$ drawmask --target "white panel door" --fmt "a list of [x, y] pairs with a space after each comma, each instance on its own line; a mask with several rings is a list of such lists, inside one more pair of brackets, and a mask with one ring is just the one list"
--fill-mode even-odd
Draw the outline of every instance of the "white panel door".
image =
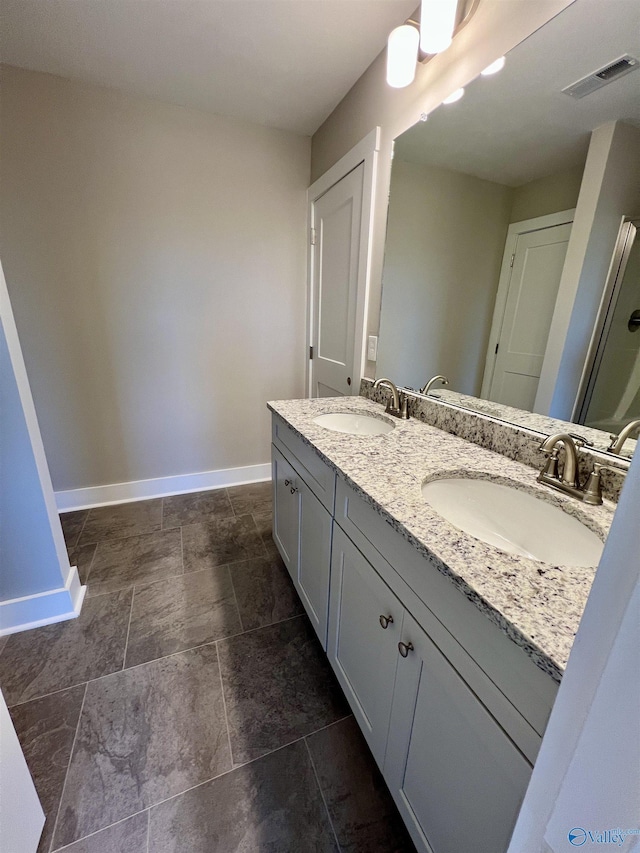
[[401, 640], [414, 646], [406, 658], [398, 657], [394, 697], [384, 769], [384, 775], [418, 850], [428, 853], [505, 853], [531, 773], [531, 767], [479, 700], [412, 617], [406, 612]]
[[358, 392], [359, 376], [355, 376], [354, 363], [357, 293], [359, 268], [364, 171], [363, 162], [313, 202], [312, 215], [315, 240], [313, 270], [314, 318], [312, 336], [313, 351], [312, 368], [312, 397], [345, 395]]
[[534, 403], [571, 230], [571, 224], [563, 224], [518, 235], [512, 262], [511, 274], [492, 379], [488, 395], [489, 400], [531, 411]]

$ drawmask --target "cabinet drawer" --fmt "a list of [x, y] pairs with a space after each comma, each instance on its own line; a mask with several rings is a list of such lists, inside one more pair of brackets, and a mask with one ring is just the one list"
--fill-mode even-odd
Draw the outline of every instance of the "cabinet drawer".
[[[425, 557], [420, 554], [367, 503], [339, 478], [336, 490], [336, 520], [402, 601], [434, 639], [445, 655], [477, 692], [466, 672], [470, 658], [490, 680], [492, 690], [487, 683], [482, 700], [502, 723], [516, 711], [533, 731], [521, 747], [530, 760], [534, 758], [557, 692], [557, 684], [536, 666], [526, 653], [514, 643], [472, 603]], [[505, 696], [512, 710], [505, 705]]]
[[294, 457], [289, 459], [307, 485], [329, 512], [333, 515], [335, 494], [335, 473], [333, 469], [320, 459], [316, 452], [310, 447], [277, 415], [273, 414], [272, 419], [272, 442], [285, 456]]

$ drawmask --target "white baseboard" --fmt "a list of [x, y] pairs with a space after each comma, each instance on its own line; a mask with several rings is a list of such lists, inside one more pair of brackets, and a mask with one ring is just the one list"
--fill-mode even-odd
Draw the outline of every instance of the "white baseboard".
[[82, 509], [198, 491], [208, 490], [271, 480], [271, 463], [255, 465], [159, 478], [61, 491], [55, 493], [57, 507], [59, 512]]
[[76, 567], [70, 567], [65, 586], [45, 592], [0, 602], [0, 636], [6, 635], [74, 618], [80, 614], [87, 586], [81, 586]]

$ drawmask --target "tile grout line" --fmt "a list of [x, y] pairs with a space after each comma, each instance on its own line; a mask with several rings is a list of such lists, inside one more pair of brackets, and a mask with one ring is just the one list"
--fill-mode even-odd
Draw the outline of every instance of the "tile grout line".
[[92, 557], [88, 567], [84, 585], [88, 587], [88, 583], [91, 572], [95, 559], [98, 547], [98, 543], [95, 543], [95, 545]]
[[350, 714], [307, 735], [303, 735], [297, 738], [246, 762], [236, 765], [229, 770], [223, 772], [202, 781], [184, 790], [152, 804], [147, 807], [150, 810], [210, 783], [225, 776], [251, 765], [256, 762], [290, 746], [301, 742], [306, 738], [342, 721], [348, 718]]
[[72, 745], [70, 752], [61, 793], [49, 847], [50, 852], [53, 849], [61, 810], [68, 779], [69, 772], [76, 745], [86, 699], [88, 688], [88, 681], [85, 685], [83, 698]]
[[[238, 602], [237, 595], [234, 582], [233, 581], [233, 574], [230, 569], [228, 565], [226, 567], [228, 575], [230, 579], [239, 621], [241, 630], [240, 633], [245, 633], [244, 626]], [[218, 639], [224, 639], [223, 637]]]
[[78, 535], [75, 545], [76, 548], [80, 546], [80, 541], [89, 517], [91, 511], [89, 508], [86, 515], [81, 528]]
[[298, 743], [353, 716], [351, 713], [314, 731], [293, 740], [246, 762], [234, 766], [230, 769], [195, 784], [184, 790], [171, 795], [149, 805], [142, 809], [103, 827], [64, 846], [50, 851], [50, 853], [60, 853], [74, 844], [96, 835], [101, 832], [126, 821], [146, 811], [149, 813], [149, 825], [151, 817], [151, 810], [168, 802], [180, 797], [229, 774], [246, 767], [281, 750]]
[[342, 849], [338, 839], [334, 824], [332, 819], [324, 792], [322, 788], [314, 761], [309, 746], [307, 739], [307, 735], [303, 739], [314, 776], [325, 810], [334, 838], [338, 852], [341, 853]]
[[[268, 751], [257, 757], [245, 762], [235, 765], [233, 769], [234, 771], [248, 766], [281, 750], [298, 743], [343, 721], [354, 715], [350, 714], [343, 717], [304, 735], [302, 735], [282, 745]], [[233, 771], [227, 771], [220, 776]]]
[[224, 688], [218, 643], [215, 642], [217, 660], [218, 664], [219, 676], [225, 722], [230, 752], [231, 768], [229, 772], [233, 771], [234, 767], [233, 751], [231, 742], [230, 731]]
[[19, 702], [14, 703], [10, 705], [6, 704], [9, 710], [20, 707], [31, 702], [36, 701], [70, 690], [75, 689], [82, 686], [86, 686], [89, 682], [96, 679], [88, 679], [87, 681], [75, 683], [49, 692], [44, 694], [34, 696]]
[[[211, 645], [241, 637], [249, 633], [273, 627], [298, 618], [306, 616], [305, 612], [270, 623], [266, 625], [241, 631], [201, 643], [144, 661], [142, 661], [127, 668], [128, 671], [152, 663], [167, 659], [176, 655], [198, 650]], [[89, 680], [92, 681], [97, 681], [111, 676], [123, 670], [116, 670]]]
[[151, 815], [151, 811], [150, 806], [147, 810], [147, 836], [146, 853], [150, 853], [150, 833]]
[[131, 600], [129, 617], [128, 621], [127, 630], [124, 649], [122, 666], [120, 671], [124, 671], [126, 663], [131, 624], [132, 619], [133, 607], [135, 595], [135, 584], [131, 588]]
[[[138, 663], [126, 668], [127, 672], [133, 670], [138, 667], [153, 663], [181, 654], [199, 649], [225, 641], [237, 638], [253, 632], [273, 627], [305, 616], [306, 614], [302, 613], [265, 625], [249, 629], [233, 634], [173, 652], [169, 654]], [[8, 705], [9, 709], [21, 706], [30, 702], [42, 699], [55, 694], [59, 693], [111, 677], [124, 670], [121, 668], [89, 679], [68, 685], [44, 694], [39, 694], [19, 702]], [[103, 593], [100, 595], [106, 595], [111, 593]], [[122, 592], [127, 589], [115, 591]]]
[[146, 808], [120, 819], [116, 821], [77, 839], [76, 840], [50, 851], [50, 853], [63, 853], [61, 852], [67, 850], [72, 846], [86, 840], [94, 837], [104, 831], [108, 830], [144, 813], [150, 811], [150, 807], [146, 807]]

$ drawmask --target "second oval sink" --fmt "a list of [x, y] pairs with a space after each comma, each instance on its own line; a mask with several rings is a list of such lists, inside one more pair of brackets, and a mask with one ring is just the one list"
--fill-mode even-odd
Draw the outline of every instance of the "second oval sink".
[[555, 565], [569, 565], [587, 567], [597, 567], [603, 548], [603, 543], [599, 537], [576, 518], [567, 514], [560, 508], [519, 489], [482, 479], [448, 478], [429, 481], [422, 485], [422, 496], [435, 510], [452, 524], [472, 536], [505, 551]]
[[386, 434], [394, 429], [394, 425], [388, 421], [383, 419], [364, 414], [347, 413], [328, 413], [320, 415], [314, 418], [314, 423], [334, 431], [358, 435], [373, 435]]

